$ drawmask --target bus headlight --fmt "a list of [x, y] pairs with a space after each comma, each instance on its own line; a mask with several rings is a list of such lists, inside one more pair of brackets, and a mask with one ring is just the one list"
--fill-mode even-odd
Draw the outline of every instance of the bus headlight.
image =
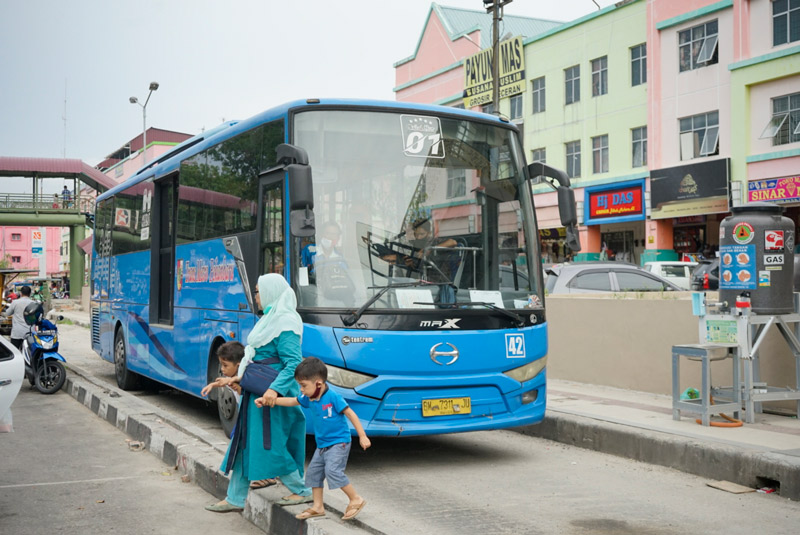
[[547, 358], [546, 356], [517, 368], [504, 372], [504, 374], [521, 383], [523, 383], [531, 379], [537, 375], [546, 367]]
[[328, 382], [336, 386], [351, 389], [353, 389], [369, 381], [375, 377], [373, 376], [352, 371], [326, 364], [328, 372]]

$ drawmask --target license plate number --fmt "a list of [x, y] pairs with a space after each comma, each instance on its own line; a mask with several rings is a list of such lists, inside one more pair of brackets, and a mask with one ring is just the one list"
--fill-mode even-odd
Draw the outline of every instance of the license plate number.
[[469, 397], [463, 397], [461, 398], [451, 398], [424, 400], [422, 402], [422, 414], [424, 417], [462, 414], [467, 414], [471, 413], [471, 401]]

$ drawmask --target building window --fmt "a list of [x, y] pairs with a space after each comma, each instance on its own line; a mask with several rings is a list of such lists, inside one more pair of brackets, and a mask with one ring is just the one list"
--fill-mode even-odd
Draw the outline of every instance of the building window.
[[521, 94], [510, 97], [510, 120], [518, 120], [522, 119], [523, 111], [523, 96], [524, 95]]
[[679, 50], [680, 72], [701, 68], [718, 62], [717, 43], [718, 45], [718, 20], [713, 20], [686, 30], [679, 32]]
[[595, 174], [608, 172], [609, 162], [608, 135], [603, 135], [592, 138], [593, 173]]
[[565, 69], [565, 103], [569, 104], [580, 101], [580, 65], [575, 65], [575, 66]]
[[541, 163], [546, 164], [546, 148], [540, 148], [531, 150], [531, 163]]
[[773, 46], [776, 46], [800, 40], [800, 0], [773, 0], [772, 4], [773, 20]]
[[460, 102], [450, 106], [457, 109], [465, 109], [465, 107], [463, 101]]
[[680, 119], [680, 142], [681, 160], [687, 160], [704, 156], [709, 156], [718, 154], [719, 129], [719, 121], [718, 112], [716, 111]]
[[21, 263], [21, 256], [11, 256], [11, 262], [14, 263]]
[[538, 113], [546, 111], [545, 90], [545, 77], [541, 77], [536, 79], [532, 80], [532, 94], [533, 98], [532, 105], [532, 113]]
[[607, 94], [608, 90], [607, 86], [608, 84], [607, 55], [603, 57], [591, 60], [592, 72], [592, 96], [598, 96]]
[[21, 241], [21, 234], [19, 233], [12, 233], [11, 236], [11, 241]]
[[566, 172], [569, 177], [572, 178], [580, 177], [581, 161], [581, 155], [580, 140], [576, 141], [565, 143], [566, 149]]
[[782, 145], [790, 143], [800, 142], [800, 93], [790, 94], [772, 99], [772, 114], [771, 119], [759, 138], [760, 139], [772, 138], [772, 145]]
[[488, 114], [494, 114], [495, 112], [495, 107], [493, 103], [489, 103], [482, 106], [482, 112]]
[[630, 48], [631, 54], [631, 85], [635, 86], [646, 83], [647, 79], [646, 66], [646, 43]]
[[632, 168], [647, 166], [647, 126], [632, 129]]
[[448, 168], [447, 173], [448, 177], [447, 182], [447, 199], [462, 197], [466, 194], [466, 175], [463, 169]]

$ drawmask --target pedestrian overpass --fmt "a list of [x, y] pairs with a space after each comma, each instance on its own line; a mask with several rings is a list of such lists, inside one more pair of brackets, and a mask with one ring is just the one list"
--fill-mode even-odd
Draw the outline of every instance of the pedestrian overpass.
[[[0, 157], [0, 177], [8, 177], [16, 179], [21, 183], [26, 180], [31, 184], [30, 193], [7, 193], [0, 191], [0, 226], [17, 226], [70, 227], [70, 262], [69, 273], [71, 296], [80, 296], [84, 280], [85, 260], [78, 244], [86, 238], [85, 231], [88, 216], [93, 216], [96, 193], [90, 194], [80, 191], [85, 185], [97, 192], [103, 192], [117, 185], [115, 181], [82, 161], [75, 159], [26, 158], [22, 157]], [[42, 192], [42, 180], [55, 179], [72, 181], [71, 195], [68, 201], [59, 194], [47, 193]]]

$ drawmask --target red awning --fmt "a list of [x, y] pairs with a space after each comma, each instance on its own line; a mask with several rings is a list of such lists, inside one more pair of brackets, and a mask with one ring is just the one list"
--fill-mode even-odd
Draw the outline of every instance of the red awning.
[[92, 242], [93, 236], [90, 236], [78, 242], [79, 249], [83, 251], [87, 255], [91, 255]]

